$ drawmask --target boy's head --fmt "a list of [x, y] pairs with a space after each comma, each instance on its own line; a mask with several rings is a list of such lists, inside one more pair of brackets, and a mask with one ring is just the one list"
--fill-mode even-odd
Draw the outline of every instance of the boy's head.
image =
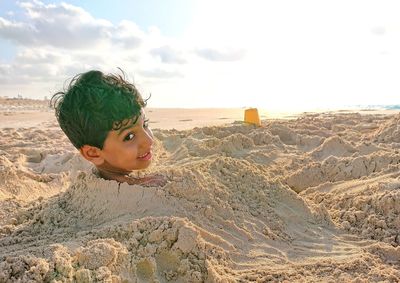
[[151, 161], [153, 137], [150, 129], [148, 128], [144, 110], [146, 103], [134, 85], [126, 81], [123, 76], [110, 74], [106, 75], [99, 71], [91, 71], [75, 76], [65, 91], [56, 93], [52, 98], [51, 103], [56, 112], [56, 116], [61, 128], [76, 148], [80, 150], [81, 154], [100, 169], [120, 174], [127, 174], [133, 170], [146, 168]]

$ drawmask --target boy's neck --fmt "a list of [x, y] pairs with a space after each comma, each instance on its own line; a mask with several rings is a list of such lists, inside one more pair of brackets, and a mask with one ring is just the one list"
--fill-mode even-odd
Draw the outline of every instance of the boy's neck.
[[163, 186], [167, 183], [167, 179], [162, 175], [158, 175], [146, 176], [142, 178], [136, 178], [132, 176], [129, 176], [129, 171], [125, 174], [117, 173], [110, 171], [109, 171], [96, 167], [98, 171], [99, 176], [107, 180], [114, 180], [120, 183], [126, 183], [130, 185], [140, 185], [146, 187], [156, 187]]
[[100, 176], [101, 177], [107, 180], [117, 180], [117, 181], [124, 177], [128, 176], [131, 172], [130, 171], [122, 170], [114, 168], [109, 168], [106, 166], [96, 166], [97, 169]]

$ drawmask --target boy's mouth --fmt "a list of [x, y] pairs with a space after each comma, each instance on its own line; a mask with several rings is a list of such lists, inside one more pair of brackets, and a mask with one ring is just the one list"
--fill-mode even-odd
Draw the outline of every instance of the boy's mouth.
[[148, 152], [140, 156], [138, 156], [138, 159], [143, 160], [150, 160], [152, 158], [152, 154], [151, 151]]

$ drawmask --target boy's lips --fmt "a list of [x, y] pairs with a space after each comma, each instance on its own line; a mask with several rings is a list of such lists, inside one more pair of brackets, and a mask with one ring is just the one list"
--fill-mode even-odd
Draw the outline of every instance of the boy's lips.
[[138, 159], [143, 160], [150, 160], [152, 157], [152, 152], [150, 151], [138, 157]]

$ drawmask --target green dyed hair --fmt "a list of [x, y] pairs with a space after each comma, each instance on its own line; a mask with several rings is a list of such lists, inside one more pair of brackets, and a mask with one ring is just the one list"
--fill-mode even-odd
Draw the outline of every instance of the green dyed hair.
[[119, 75], [112, 74], [106, 75], [99, 71], [93, 70], [78, 75], [73, 78], [65, 90], [55, 93], [50, 102], [51, 106], [54, 107], [57, 119], [61, 128], [75, 147], [79, 149], [84, 145], [88, 145], [95, 146], [102, 149], [109, 131], [113, 130], [117, 130], [129, 123], [135, 123], [141, 114], [141, 109], [146, 106], [146, 101], [144, 101], [136, 87], [125, 79], [125, 74]]

